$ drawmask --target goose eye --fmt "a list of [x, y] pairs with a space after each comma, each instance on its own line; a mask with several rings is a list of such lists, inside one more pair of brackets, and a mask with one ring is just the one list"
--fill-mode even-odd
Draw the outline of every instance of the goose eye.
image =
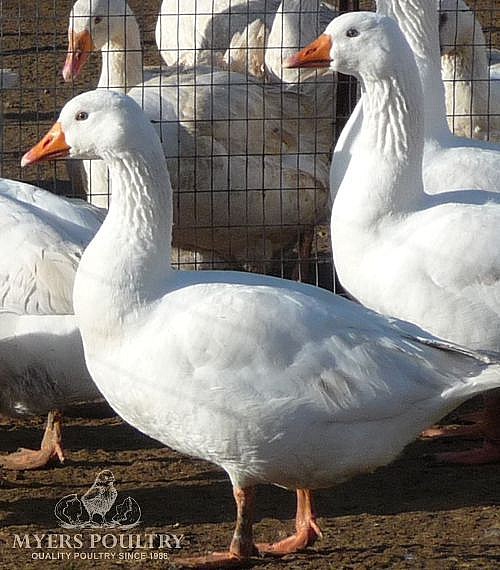
[[94, 24], [98, 24], [102, 21], [102, 17], [100, 16], [98, 16], [94, 18]]
[[357, 29], [353, 28], [352, 28], [348, 30], [347, 29], [346, 36], [351, 38], [354, 37], [359, 36], [359, 32]]
[[88, 117], [88, 113], [82, 111], [77, 113], [75, 118], [76, 118], [77, 121], [83, 121], [87, 119]]

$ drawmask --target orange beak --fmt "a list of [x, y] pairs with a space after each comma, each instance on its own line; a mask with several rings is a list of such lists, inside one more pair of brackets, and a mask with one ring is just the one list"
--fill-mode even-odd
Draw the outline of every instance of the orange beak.
[[332, 41], [329, 35], [323, 34], [307, 46], [297, 53], [289, 57], [284, 66], [288, 68], [320, 68], [329, 67], [331, 62], [330, 53], [332, 45]]
[[93, 41], [90, 32], [86, 30], [76, 33], [71, 29], [68, 34], [69, 38], [69, 42], [67, 55], [62, 73], [64, 80], [67, 82], [72, 80], [78, 76], [94, 48]]
[[42, 139], [22, 157], [21, 164], [22, 167], [45, 160], [67, 157], [71, 147], [66, 143], [64, 134], [60, 123], [56, 122]]

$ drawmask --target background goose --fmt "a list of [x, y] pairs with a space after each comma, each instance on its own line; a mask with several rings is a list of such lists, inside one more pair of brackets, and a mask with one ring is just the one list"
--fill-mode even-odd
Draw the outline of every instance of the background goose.
[[[275, 12], [252, 21], [243, 29], [234, 33], [223, 59], [230, 69], [244, 74], [248, 73], [271, 82], [284, 82], [288, 87], [297, 89], [299, 83], [319, 78], [317, 70], [297, 70], [284, 68], [283, 63], [288, 56], [314, 39], [318, 34], [338, 13], [331, 4], [328, 8], [318, 0], [282, 0]], [[328, 80], [332, 82], [332, 74], [327, 72]]]
[[[384, 50], [385, 55], [377, 66], [365, 64], [358, 70], [363, 86], [363, 121], [346, 173], [333, 204], [331, 226], [334, 261], [341, 283], [354, 298], [371, 309], [412, 322], [436, 335], [475, 349], [498, 352], [500, 344], [500, 261], [498, 235], [500, 220], [500, 199], [498, 195], [480, 190], [467, 190], [431, 195], [424, 192], [422, 165], [424, 150], [424, 101], [413, 55], [395, 31], [390, 44], [384, 36], [369, 45], [375, 53]], [[482, 450], [463, 454], [447, 454], [449, 460], [487, 461], [500, 459], [500, 427], [498, 419], [500, 397], [489, 397], [486, 413], [488, 423], [484, 429], [490, 439]], [[328, 65], [349, 71], [350, 60], [338, 60], [330, 27], [320, 40], [297, 55], [292, 62], [297, 65]], [[351, 34], [353, 50], [363, 47], [363, 29], [354, 28]]]
[[[86, 250], [79, 267], [74, 290], [75, 310], [84, 341], [85, 355], [92, 376], [113, 408], [135, 427], [175, 449], [216, 463], [226, 470], [232, 482], [238, 510], [236, 530], [229, 551], [189, 562], [221, 567], [253, 555], [257, 550], [252, 537], [254, 486], [259, 483], [271, 483], [298, 490], [297, 534], [284, 541], [259, 546], [260, 551], [284, 554], [312, 544], [318, 533], [309, 489], [331, 485], [391, 461], [420, 430], [472, 394], [500, 384], [499, 366], [471, 353], [439, 341], [409, 325], [394, 322], [317, 287], [254, 274], [231, 272], [188, 272], [171, 270], [165, 250], [172, 232], [172, 195], [161, 144], [136, 102], [117, 93], [95, 91], [78, 96], [66, 104], [54, 128], [22, 159], [25, 164], [61, 155], [76, 156], [92, 153], [103, 158], [110, 168], [115, 194], [108, 214], [98, 234]], [[356, 24], [379, 39], [382, 32], [401, 41], [397, 27], [392, 20], [351, 14], [335, 21], [332, 28], [339, 39], [339, 63], [357, 53], [356, 64], [382, 56], [364, 36], [358, 49], [351, 51], [346, 32]]]
[[286, 68], [282, 65], [290, 55], [309, 43], [323, 30], [338, 13], [326, 7], [318, 0], [282, 0], [270, 30], [265, 53], [265, 69], [269, 78], [291, 84], [295, 84], [312, 79], [319, 79], [317, 70], [295, 70]]
[[481, 27], [474, 14], [463, 0], [441, 0], [440, 9], [440, 24], [441, 64], [445, 90], [449, 127], [458, 135], [500, 142], [500, 78], [491, 73], [487, 43]]
[[[140, 104], [161, 135], [176, 195], [174, 199], [174, 246], [216, 253], [220, 258], [237, 263], [248, 259], [247, 268], [263, 268], [263, 262], [295, 244], [300, 233], [310, 235], [320, 212], [324, 212], [328, 197], [328, 180], [332, 127], [325, 117], [331, 116], [331, 108], [311, 118], [311, 100], [308, 94], [283, 92], [278, 88], [249, 81], [241, 74], [197, 68], [181, 74], [159, 75], [127, 92]], [[77, 0], [70, 21], [70, 37], [74, 38], [65, 66], [65, 78], [73, 78], [87, 61], [79, 56], [75, 64], [74, 55], [87, 52], [89, 44], [106, 52], [111, 44], [106, 37], [113, 37], [113, 47], [126, 49], [125, 39], [139, 33], [137, 25], [126, 26], [135, 19], [127, 7], [125, 19], [101, 17], [100, 4], [90, 4], [85, 0]], [[116, 49], [103, 55], [103, 62], [107, 62], [106, 80], [126, 91], [123, 77], [132, 78], [130, 83], [139, 82], [141, 70], [136, 59], [125, 57]], [[95, 160], [91, 174], [92, 192], [107, 194], [107, 177], [104, 163]], [[125, 0], [111, 0], [114, 12], [124, 14]], [[98, 28], [99, 32], [96, 40], [91, 33]], [[138, 38], [132, 45], [141, 44]]]
[[253, 23], [260, 20], [270, 27], [275, 14], [280, 4], [279, 0], [185, 0], [181, 3], [176, 0], [163, 0], [156, 26], [156, 41], [162, 57], [169, 68], [179, 66], [191, 68], [199, 64], [207, 64], [211, 67], [220, 67], [224, 55], [229, 46], [234, 35], [246, 30], [248, 38], [248, 47], [255, 49], [260, 48], [259, 32], [253, 27], [246, 29]]
[[[144, 74], [140, 33], [137, 21], [126, 1], [118, 0], [77, 0], [71, 10], [68, 29], [68, 52], [62, 72], [65, 81], [71, 81], [76, 78], [87, 61], [92, 51], [101, 51], [102, 60], [101, 71], [97, 87], [103, 89], [111, 89], [125, 94], [130, 88], [152, 77], [150, 73]], [[86, 193], [90, 202], [98, 207], [107, 208], [109, 204], [110, 189], [107, 170], [102, 161], [85, 160], [80, 163], [67, 162], [74, 186]]]
[[104, 219], [103, 213], [84, 202], [64, 199], [32, 186], [11, 180], [0, 179], [0, 413], [10, 416], [50, 413], [40, 451], [23, 450], [0, 459], [0, 464], [6, 469], [30, 469], [44, 466], [53, 458], [64, 459], [61, 442], [60, 410], [73, 403], [91, 401], [99, 397], [99, 392], [90, 377], [85, 364], [81, 339], [73, 313], [72, 292], [76, 269], [84, 250]]
[[[481, 141], [457, 137], [451, 133], [447, 123], [443, 81], [441, 77], [441, 69], [437, 7], [435, 1], [421, 0], [377, 0], [377, 9], [379, 13], [393, 17], [399, 24], [415, 56], [419, 74], [423, 84], [425, 120], [425, 140], [423, 174], [425, 191], [431, 194], [450, 191], [454, 189], [473, 188], [496, 192], [500, 191], [500, 146]], [[334, 198], [343, 179], [361, 127], [362, 119], [362, 103], [359, 103], [342, 132], [333, 155], [330, 179], [330, 189]]]

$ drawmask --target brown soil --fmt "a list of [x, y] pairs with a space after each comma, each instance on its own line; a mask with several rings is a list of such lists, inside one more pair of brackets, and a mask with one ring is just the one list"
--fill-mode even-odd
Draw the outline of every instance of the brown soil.
[[[259, 568], [361, 569], [366, 568], [491, 569], [500, 567], [500, 471], [496, 465], [474, 468], [439, 466], [428, 461], [424, 456], [437, 450], [459, 449], [467, 443], [451, 442], [440, 443], [418, 442], [409, 447], [401, 459], [390, 466], [330, 490], [317, 493], [317, 507], [324, 538], [305, 553], [278, 560], [267, 558], [252, 561], [248, 566]], [[99, 471], [111, 468], [120, 494], [133, 496], [142, 510], [142, 524], [131, 532], [184, 535], [181, 553], [190, 556], [228, 546], [235, 516], [230, 485], [225, 474], [211, 465], [183, 457], [144, 436], [112, 415], [99, 418], [72, 417], [66, 420], [64, 435], [67, 459], [64, 466], [24, 473], [2, 472], [0, 480], [0, 565], [1, 569], [46, 568], [167, 568], [168, 562], [150, 559], [131, 562], [117, 559], [126, 550], [97, 548], [93, 552], [115, 552], [116, 560], [32, 560], [32, 550], [13, 548], [14, 534], [75, 533], [58, 527], [53, 508], [60, 498], [74, 492], [80, 496], [90, 487]], [[21, 172], [18, 165], [21, 154], [53, 123], [64, 100], [96, 83], [90, 65], [78, 85], [65, 86], [59, 74], [66, 49], [66, 19], [71, 4], [70, 0], [6, 0], [1, 3], [1, 67], [13, 67], [20, 71], [22, 88], [1, 95], [5, 124], [2, 175], [44, 185], [60, 193], [71, 193], [64, 167], [57, 163]], [[294, 494], [272, 487], [261, 487], [258, 493], [255, 533], [258, 540], [278, 540], [293, 530]], [[38, 445], [43, 431], [42, 418], [21, 422], [7, 419], [0, 422], [0, 452]], [[152, 32], [159, 1], [129, 1], [140, 18], [148, 64], [158, 64]], [[481, 8], [493, 8], [496, 0], [482, 0]], [[485, 25], [492, 27], [491, 12], [483, 12]], [[328, 243], [327, 229], [319, 228], [318, 236]], [[498, 25], [500, 6], [494, 14]]]
[[[500, 566], [500, 471], [497, 466], [467, 467], [439, 466], [425, 457], [437, 450], [457, 449], [466, 445], [451, 441], [447, 443], [418, 442], [409, 447], [399, 461], [370, 475], [359, 477], [334, 489], [317, 492], [317, 508], [324, 538], [306, 552], [278, 560], [267, 558], [252, 560], [248, 567], [295, 569], [419, 568], [424, 569], [492, 569]], [[64, 466], [19, 474], [4, 471], [0, 486], [0, 565], [3, 569], [59, 567], [64, 568], [142, 568], [169, 567], [164, 561], [105, 561], [72, 560], [32, 561], [33, 550], [14, 548], [14, 534], [75, 533], [58, 527], [54, 512], [56, 501], [71, 493], [82, 495], [90, 486], [99, 471], [109, 468], [114, 474], [119, 495], [134, 497], [142, 511], [142, 524], [130, 533], [184, 534], [180, 555], [189, 556], [226, 548], [231, 538], [235, 513], [229, 481], [224, 472], [205, 462], [189, 459], [163, 447], [113, 416], [101, 419], [71, 418], [66, 421], [64, 438], [68, 458]], [[266, 541], [281, 539], [293, 530], [294, 494], [274, 487], [262, 487], [258, 489], [255, 533], [257, 540]], [[5, 420], [0, 426], [2, 433], [0, 449], [4, 453], [20, 446], [33, 446], [42, 437], [43, 421], [20, 422]], [[130, 551], [118, 548], [106, 550], [117, 555]], [[107, 551], [101, 547], [81, 551], [98, 553]], [[67, 549], [56, 549], [51, 552], [72, 552]]]

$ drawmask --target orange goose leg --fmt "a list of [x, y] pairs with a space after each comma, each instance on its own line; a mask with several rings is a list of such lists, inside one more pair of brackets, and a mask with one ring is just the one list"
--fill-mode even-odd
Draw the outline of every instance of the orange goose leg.
[[215, 552], [205, 556], [189, 558], [180, 558], [172, 559], [172, 563], [182, 568], [215, 569], [235, 566], [239, 566], [246, 560], [252, 556], [258, 555], [258, 552], [253, 541], [253, 533], [252, 533], [254, 510], [255, 496], [255, 490], [253, 487], [245, 488], [238, 488], [234, 487], [233, 492], [237, 508], [237, 519], [234, 533], [228, 552]]
[[0, 457], [0, 467], [12, 470], [31, 470], [45, 467], [52, 461], [58, 458], [62, 464], [64, 461], [64, 454], [62, 446], [62, 436], [61, 413], [57, 411], [52, 411], [48, 413], [47, 424], [39, 450], [34, 450], [22, 448], [17, 451], [6, 456]]
[[285, 539], [275, 543], [268, 543], [258, 544], [257, 547], [261, 553], [270, 554], [281, 556], [300, 551], [313, 544], [317, 538], [322, 538], [322, 532], [316, 521], [316, 517], [313, 504], [312, 491], [305, 489], [297, 489], [296, 533]]
[[475, 465], [500, 462], [500, 389], [484, 396], [485, 407], [482, 416], [482, 421], [473, 426], [464, 426], [467, 427], [476, 427], [477, 432], [485, 438], [482, 447], [474, 448], [470, 450], [461, 452], [449, 452], [437, 454], [436, 457], [439, 461], [450, 463]]

